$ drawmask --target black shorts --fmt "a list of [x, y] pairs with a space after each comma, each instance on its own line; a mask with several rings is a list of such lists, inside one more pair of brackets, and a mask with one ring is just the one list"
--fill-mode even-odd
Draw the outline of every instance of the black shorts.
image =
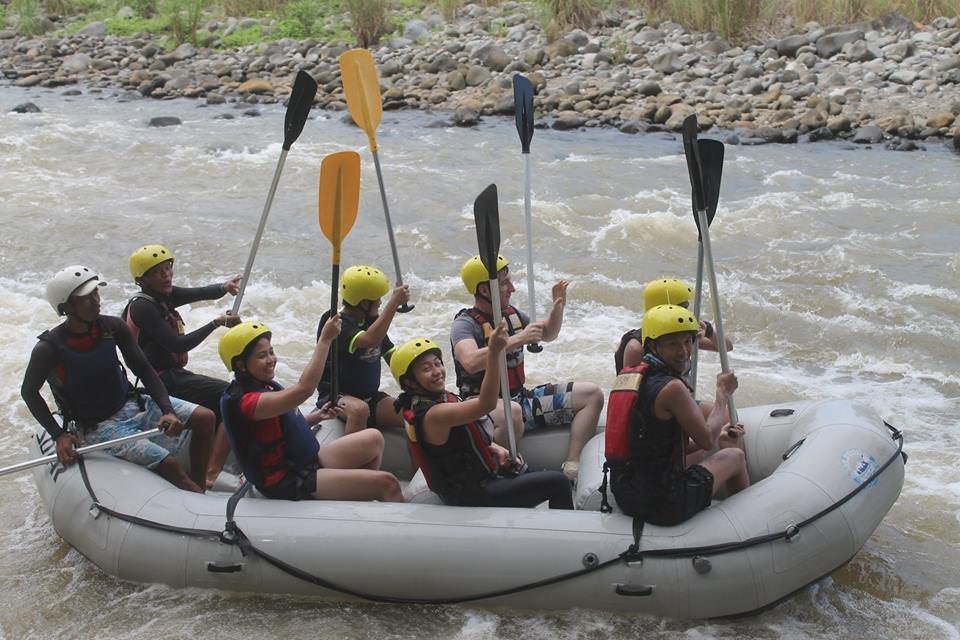
[[292, 471], [279, 482], [269, 487], [258, 487], [259, 492], [268, 498], [291, 500], [313, 499], [317, 488], [317, 470], [321, 468], [319, 463], [315, 463], [296, 471]]
[[[361, 398], [367, 405], [369, 410], [369, 414], [366, 426], [372, 428], [376, 428], [376, 420], [377, 406], [382, 399], [389, 397], [387, 393], [378, 390], [371, 397], [365, 398]], [[328, 394], [320, 394], [317, 400], [317, 409], [321, 409], [330, 399]], [[346, 394], [340, 393], [340, 397], [352, 394]]]
[[228, 382], [179, 368], [165, 370], [160, 377], [169, 394], [174, 397], [194, 403], [209, 409], [215, 413], [217, 425], [221, 422], [220, 398], [228, 386]]
[[619, 507], [625, 514], [641, 518], [645, 521], [658, 526], [671, 526], [684, 522], [710, 505], [713, 492], [714, 475], [702, 465], [694, 465], [685, 470], [673, 486], [662, 492], [653, 493], [639, 483], [629, 474], [619, 474], [611, 480], [610, 485]]

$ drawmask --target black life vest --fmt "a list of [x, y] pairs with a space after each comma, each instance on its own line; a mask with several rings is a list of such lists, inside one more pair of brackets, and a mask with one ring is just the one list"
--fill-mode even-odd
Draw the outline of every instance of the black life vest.
[[141, 332], [140, 328], [134, 321], [130, 312], [130, 305], [137, 299], [147, 300], [156, 306], [162, 318], [176, 335], [181, 336], [185, 333], [183, 320], [176, 308], [170, 307], [165, 300], [155, 298], [142, 291], [133, 295], [128, 302], [121, 315], [153, 367], [159, 372], [172, 368], [180, 368], [185, 367], [188, 361], [188, 352], [172, 352], [160, 348], [156, 341]]
[[608, 465], [612, 472], [612, 482], [616, 487], [619, 476], [627, 475], [654, 494], [658, 494], [675, 482], [685, 470], [685, 438], [679, 422], [674, 418], [665, 421], [654, 414], [654, 404], [657, 396], [664, 386], [674, 379], [684, 379], [670, 371], [654, 356], [647, 354], [640, 366], [623, 368], [609, 397], [605, 438], [605, 453]]
[[258, 488], [276, 485], [289, 474], [315, 463], [320, 446], [305, 419], [298, 409], [292, 409], [275, 419], [252, 420], [245, 417], [241, 410], [241, 401], [244, 394], [259, 391], [266, 392], [282, 390], [281, 386], [274, 382], [261, 386], [250, 385], [246, 387], [234, 380], [221, 397], [221, 410], [227, 435], [233, 449], [238, 458], [246, 478]]
[[[524, 349], [520, 348], [506, 352], [507, 377], [511, 397], [520, 392], [525, 382], [524, 359]], [[484, 372], [469, 373], [455, 360], [455, 368], [458, 388], [465, 397], [471, 397], [479, 394]], [[495, 329], [491, 321], [491, 317], [476, 308], [476, 306], [468, 309], [462, 309], [456, 314], [455, 318], [465, 314], [469, 315], [482, 330], [482, 344], [478, 344], [478, 348], [483, 348], [487, 345], [489, 337]], [[504, 319], [506, 320], [508, 335], [514, 335], [525, 327], [516, 309], [509, 305], [504, 311]]]
[[403, 409], [409, 448], [412, 457], [423, 471], [429, 488], [442, 498], [445, 504], [460, 504], [460, 497], [483, 486], [488, 481], [496, 477], [498, 465], [489, 448], [491, 441], [490, 435], [478, 421], [473, 422], [450, 429], [447, 442], [442, 445], [432, 445], [425, 440], [423, 432], [423, 418], [430, 408], [443, 402], [460, 402], [460, 397], [445, 391], [441, 399], [413, 396], [410, 408]]
[[112, 333], [97, 320], [100, 331], [99, 344], [89, 351], [81, 352], [70, 347], [67, 341], [68, 334], [63, 324], [43, 333], [37, 338], [48, 342], [56, 347], [64, 368], [64, 377], [62, 381], [54, 374], [47, 378], [58, 406], [68, 419], [74, 420], [86, 429], [110, 417], [122, 408], [133, 390], [125, 371], [117, 356], [117, 343]]
[[627, 332], [622, 336], [618, 347], [614, 355], [615, 361], [616, 374], [619, 374], [624, 367], [624, 356], [627, 345], [631, 340], [636, 340], [642, 342], [642, 333], [640, 329], [634, 329]]

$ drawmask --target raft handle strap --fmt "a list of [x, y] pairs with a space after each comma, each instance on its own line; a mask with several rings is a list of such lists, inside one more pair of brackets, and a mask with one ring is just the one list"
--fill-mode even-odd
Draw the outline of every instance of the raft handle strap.
[[804, 444], [806, 438], [802, 438], [787, 449], [782, 456], [782, 460], [785, 461], [792, 456], [792, 455], [800, 446]]

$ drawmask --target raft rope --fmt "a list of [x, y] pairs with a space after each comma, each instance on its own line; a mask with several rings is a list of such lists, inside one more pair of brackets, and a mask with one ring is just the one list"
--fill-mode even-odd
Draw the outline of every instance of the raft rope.
[[245, 482], [228, 500], [224, 531], [196, 529], [165, 524], [118, 512], [102, 505], [97, 498], [90, 483], [83, 457], [79, 457], [78, 464], [85, 487], [93, 502], [91, 511], [98, 511], [122, 521], [148, 528], [200, 538], [218, 540], [223, 543], [237, 546], [243, 556], [254, 555], [288, 575], [328, 590], [374, 602], [391, 604], [444, 605], [466, 603], [510, 595], [568, 581], [622, 562], [629, 563], [642, 562], [644, 558], [676, 558], [689, 557], [695, 560], [707, 556], [729, 553], [780, 540], [790, 541], [798, 535], [802, 529], [844, 505], [869, 486], [900, 456], [906, 464], [907, 455], [903, 450], [904, 439], [901, 431], [884, 421], [884, 425], [890, 430], [892, 439], [898, 441], [897, 451], [864, 481], [838, 501], [800, 522], [789, 526], [784, 531], [750, 538], [742, 541], [683, 548], [640, 550], [640, 539], [644, 528], [642, 519], [635, 518], [633, 524], [633, 544], [616, 556], [605, 561], [592, 563], [584, 568], [514, 587], [466, 596], [430, 599], [396, 597], [373, 594], [336, 584], [292, 565], [256, 547], [234, 521], [234, 513], [239, 501], [250, 488], [250, 482]]

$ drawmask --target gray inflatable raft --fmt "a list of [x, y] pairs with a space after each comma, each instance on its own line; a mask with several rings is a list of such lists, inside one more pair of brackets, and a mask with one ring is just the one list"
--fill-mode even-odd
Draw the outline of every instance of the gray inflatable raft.
[[[752, 486], [674, 527], [638, 526], [625, 514], [598, 512], [604, 437], [598, 434], [583, 451], [575, 510], [448, 507], [437, 503], [418, 474], [407, 486], [408, 504], [323, 501], [285, 502], [213, 491], [203, 495], [178, 490], [151, 472], [101, 453], [87, 454], [83, 465], [37, 467], [34, 478], [56, 533], [104, 571], [123, 579], [235, 591], [307, 594], [319, 597], [405, 603], [436, 603], [545, 609], [581, 607], [689, 618], [741, 615], [767, 608], [846, 563], [856, 554], [897, 499], [905, 476], [901, 436], [866, 406], [852, 401], [789, 402], [740, 410]], [[522, 441], [529, 462], [557, 467], [565, 449], [565, 434], [548, 431]], [[53, 451], [49, 436], [40, 431], [31, 445], [37, 455]], [[384, 458], [401, 467], [409, 463], [395, 450]], [[403, 447], [398, 433], [387, 437], [389, 449]], [[326, 424], [319, 438], [335, 437], [337, 426]]]

